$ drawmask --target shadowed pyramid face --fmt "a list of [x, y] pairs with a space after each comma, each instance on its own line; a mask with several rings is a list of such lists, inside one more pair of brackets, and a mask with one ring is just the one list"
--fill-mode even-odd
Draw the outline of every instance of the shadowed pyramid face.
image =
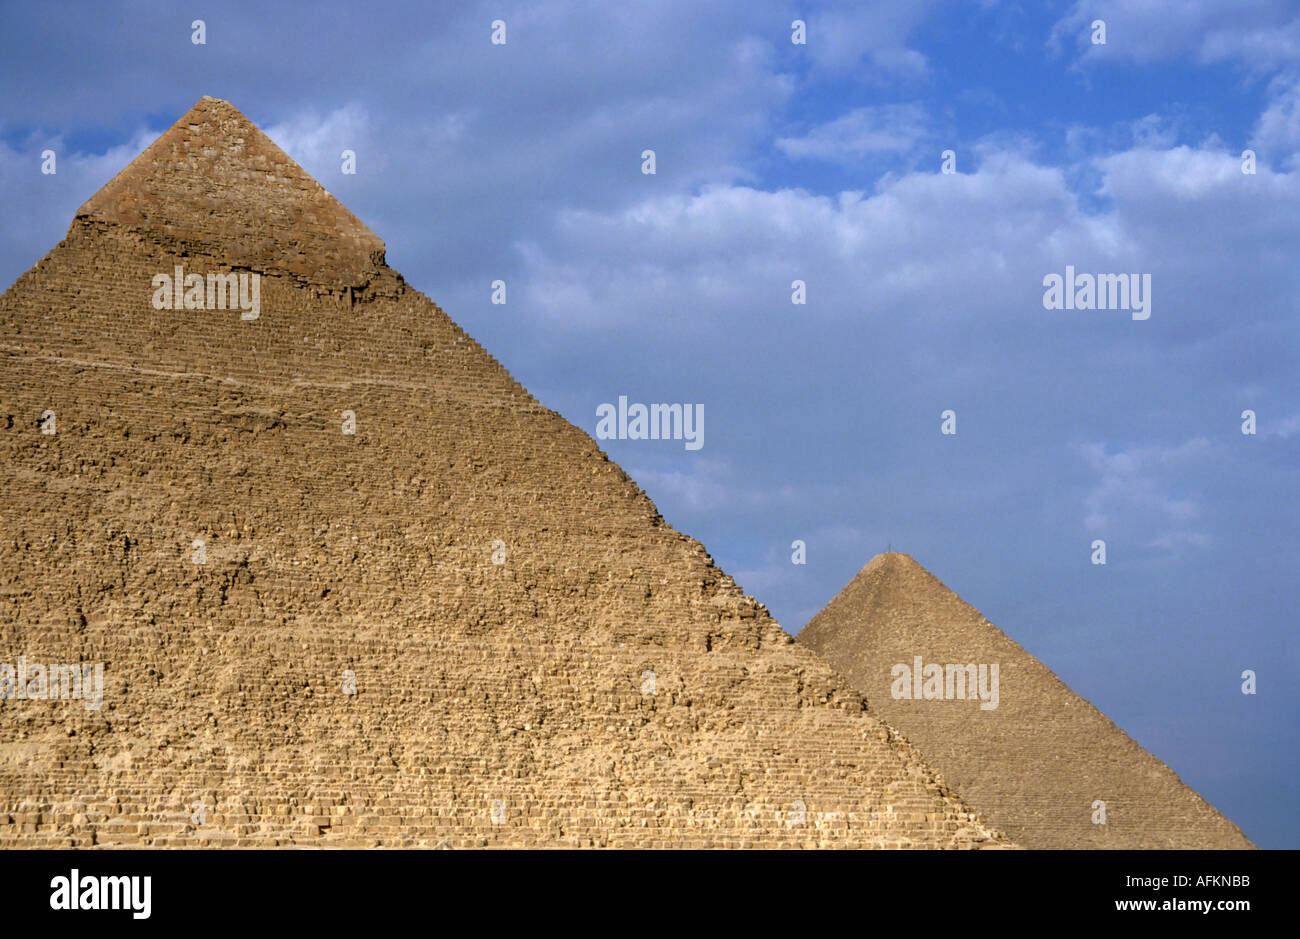
[[[65, 239], [0, 298], [0, 432], [7, 495], [0, 513], [0, 670], [23, 659], [22, 694], [0, 699], [0, 845], [76, 844], [769, 845], [959, 846], [1006, 843], [943, 787], [909, 745], [880, 724], [818, 658], [794, 643], [693, 541], [666, 526], [647, 497], [585, 434], [540, 405], [448, 317], [383, 263], [383, 244], [229, 105], [206, 98], [80, 210]], [[225, 309], [156, 306], [154, 279], [182, 267], [185, 278], [243, 272], [260, 278], [260, 315], [252, 320]], [[103, 666], [100, 706], [32, 684], [30, 666]]]
[[1242, 848], [1252, 846], [1236, 827], [1039, 662], [906, 554], [884, 554], [873, 559], [799, 634], [799, 643], [818, 652], [868, 698], [873, 710], [909, 739], [957, 792], [1018, 843], [1030, 848], [1192, 848]]

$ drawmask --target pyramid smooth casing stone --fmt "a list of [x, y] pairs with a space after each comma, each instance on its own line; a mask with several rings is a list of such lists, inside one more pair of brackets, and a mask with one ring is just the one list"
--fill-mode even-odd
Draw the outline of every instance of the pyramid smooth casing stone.
[[[949, 791], [907, 742], [884, 726], [820, 658], [797, 644], [691, 540], [665, 524], [653, 504], [586, 434], [540, 404], [442, 311], [384, 264], [382, 243], [228, 104], [206, 98], [81, 209], [64, 240], [0, 297], [0, 455], [7, 495], [0, 507], [0, 662], [104, 663], [103, 707], [88, 711], [80, 700], [0, 701], [0, 846], [729, 846], [998, 847], [1010, 843]], [[187, 274], [249, 268], [261, 276], [261, 316], [252, 322], [224, 310], [154, 310], [150, 278], [182, 263]], [[53, 434], [40, 430], [45, 411], [58, 419]]]
[[[906, 554], [890, 553], [877, 556], [796, 636], [799, 644], [819, 653], [871, 702], [872, 710], [905, 735], [968, 803], [1022, 846], [1030, 848], [1252, 848], [1238, 828], [1041, 663]], [[918, 658], [924, 665], [945, 665], [943, 695], [930, 697], [896, 685], [896, 666], [913, 666]], [[977, 667], [997, 667], [997, 697], [961, 696], [955, 668], [951, 690], [947, 684], [947, 665]], [[921, 684], [909, 670], [905, 677]]]
[[371, 281], [384, 262], [384, 243], [231, 104], [205, 95], [192, 109], [76, 211], [76, 218], [142, 231], [172, 241], [177, 251], [208, 252], [216, 247], [227, 264], [267, 273], [289, 273], [314, 284], [360, 287]]

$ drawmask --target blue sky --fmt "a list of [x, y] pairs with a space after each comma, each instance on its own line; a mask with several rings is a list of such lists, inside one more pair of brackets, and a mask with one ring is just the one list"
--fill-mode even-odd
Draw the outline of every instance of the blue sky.
[[[232, 101], [387, 242], [389, 262], [451, 314], [540, 399], [592, 434], [601, 402], [702, 402], [706, 444], [694, 452], [673, 441], [603, 441], [601, 446], [642, 485], [671, 524], [693, 536], [793, 633], [888, 544], [913, 555], [1267, 847], [1297, 847], [1299, 507], [1300, 8], [1282, 0], [1094, 0], [1090, 3], [924, 2], [496, 3], [427, 6], [116, 3], [0, 6], [0, 279], [9, 284], [63, 237], [75, 209], [204, 93]], [[1120, 310], [1044, 310], [1042, 278], [1069, 265], [1080, 271], [1152, 274], [1152, 318], [1139, 322]], [[58, 152], [58, 174], [40, 175], [40, 151]], [[957, 411], [958, 434], [940, 435], [942, 410]], [[1108, 565], [1090, 564], [1090, 543], [1107, 541]], [[1258, 695], [1239, 693], [1245, 668], [1258, 672]], [[807, 541], [807, 565], [790, 564], [792, 540]], [[357, 152], [357, 175], [340, 173], [341, 150]], [[193, 18], [206, 20], [207, 45], [190, 43]], [[790, 43], [793, 19], [807, 21], [807, 45]], [[1088, 41], [1094, 18], [1107, 22], [1105, 46]], [[790, 303], [792, 280], [807, 282], [807, 305]], [[495, 18], [508, 24], [504, 47], [488, 41]], [[508, 303], [490, 304], [494, 279], [507, 281]], [[1258, 414], [1258, 434], [1242, 435], [1240, 413]], [[645, 148], [656, 150], [657, 174], [640, 173]], [[956, 151], [957, 174], [939, 173], [945, 149]], [[1240, 172], [1245, 148], [1257, 152], [1257, 173]]]

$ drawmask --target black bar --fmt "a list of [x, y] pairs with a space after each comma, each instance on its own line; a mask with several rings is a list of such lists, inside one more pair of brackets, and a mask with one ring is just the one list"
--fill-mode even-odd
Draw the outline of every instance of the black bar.
[[[770, 927], [791, 918], [813, 931], [873, 932], [890, 923], [926, 930], [978, 930], [1016, 922], [1048, 928], [1098, 920], [1182, 926], [1194, 918], [1227, 930], [1259, 913], [1278, 918], [1287, 911], [1282, 896], [1294, 880], [1295, 852], [1127, 851], [1104, 852], [638, 851], [173, 850], [81, 851], [0, 851], [6, 929], [26, 923], [149, 929], [256, 927], [402, 929], [461, 931], [514, 924], [522, 928], [664, 935], [708, 923]], [[136, 918], [129, 900], [144, 898], [124, 893], [118, 910], [51, 909], [58, 877], [69, 878], [74, 868], [83, 891], [89, 877], [149, 877], [149, 918]], [[1188, 910], [1191, 902], [1247, 904], [1245, 909]], [[1125, 901], [1154, 902], [1154, 909], [1118, 909]]]

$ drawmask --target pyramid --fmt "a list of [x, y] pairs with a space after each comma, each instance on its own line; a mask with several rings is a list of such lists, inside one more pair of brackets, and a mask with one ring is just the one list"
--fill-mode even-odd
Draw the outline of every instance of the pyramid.
[[[1029, 848], [1251, 848], [1242, 832], [1124, 732], [908, 555], [890, 552], [876, 557], [798, 634], [798, 643], [818, 652], [868, 699], [874, 711], [913, 743], [961, 796], [1020, 845]], [[930, 664], [942, 667], [942, 688], [935, 672], [926, 673]], [[928, 690], [923, 679], [936, 679]]]
[[[115, 846], [740, 846], [997, 847], [1011, 843], [941, 784], [932, 768], [815, 654], [799, 646], [690, 539], [667, 526], [643, 491], [585, 434], [539, 403], [443, 312], [385, 264], [383, 243], [228, 103], [206, 97], [78, 211], [65, 239], [0, 297], [0, 440], [6, 495], [0, 514], [0, 693], [10, 665], [10, 695], [0, 694], [0, 847]], [[258, 316], [210, 303], [159, 309], [154, 279], [180, 266], [187, 277], [259, 276]], [[93, 666], [103, 669], [101, 699], [92, 702]], [[85, 669], [81, 689], [62, 665]]]

